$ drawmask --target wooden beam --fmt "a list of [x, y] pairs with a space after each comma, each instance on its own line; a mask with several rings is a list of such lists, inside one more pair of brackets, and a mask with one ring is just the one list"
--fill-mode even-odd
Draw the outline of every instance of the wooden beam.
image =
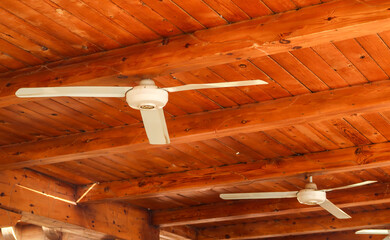
[[266, 238], [288, 236], [310, 234], [340, 231], [357, 230], [365, 228], [374, 228], [383, 227], [390, 224], [390, 209], [383, 209], [385, 210], [368, 211], [349, 213], [353, 217], [347, 220], [337, 219], [333, 217], [327, 216], [294, 219], [294, 218], [263, 221], [248, 223], [240, 223], [232, 225], [218, 226], [198, 229], [198, 240], [202, 240], [227, 239], [231, 240], [246, 239], [261, 239]]
[[[168, 193], [174, 193], [198, 190], [206, 190], [212, 188], [234, 184], [283, 178], [290, 176], [309, 173], [313, 175], [318, 174], [326, 174], [351, 171], [363, 168], [373, 168], [386, 166], [390, 166], [390, 143], [381, 143], [322, 152], [306, 154], [299, 156], [293, 156], [275, 159], [267, 161], [262, 160], [256, 162], [236, 164], [218, 167], [167, 174], [163, 175], [118, 181], [106, 182], [101, 183], [93, 188], [83, 200], [83, 202], [105, 200], [109, 199], [116, 200], [144, 198], [161, 196]], [[89, 186], [78, 188], [78, 195], [81, 195]]]
[[169, 240], [193, 240], [197, 239], [197, 233], [196, 229], [188, 226], [181, 226], [177, 227], [172, 227], [160, 228], [160, 239]]
[[[94, 237], [102, 235], [101, 232], [107, 237], [114, 236], [121, 239], [138, 240], [145, 239], [149, 239], [153, 240], [158, 239], [158, 229], [149, 224], [149, 213], [145, 210], [132, 207], [119, 203], [102, 203], [79, 206], [53, 198], [72, 191], [73, 187], [31, 171], [26, 170], [24, 171], [3, 171], [0, 176], [0, 208], [10, 211], [16, 212], [22, 215], [21, 221], [32, 224], [54, 228], [67, 229], [78, 235], [86, 235]], [[47, 195], [40, 194], [32, 190], [49, 194], [53, 196], [52, 198]], [[32, 185], [31, 190], [25, 187], [28, 184]]]
[[312, 239], [319, 240], [371, 240], [383, 240], [383, 238], [387, 235], [359, 235], [355, 234], [355, 231], [340, 231], [338, 232], [334, 232], [318, 234], [309, 234], [305, 235], [293, 236], [278, 237], [270, 239], [271, 240], [314, 240]]
[[[257, 200], [227, 201], [204, 205], [176, 209], [160, 210], [153, 211], [152, 223], [161, 227], [199, 224], [212, 223], [224, 221], [233, 221], [252, 218], [283, 216], [282, 215], [313, 212], [324, 211], [321, 207], [302, 205], [295, 199], [274, 199], [272, 200]], [[386, 204], [390, 203], [390, 197], [386, 194], [388, 186], [382, 183], [379, 183], [356, 189], [348, 189], [341, 191], [328, 192], [326, 197], [340, 208], [347, 208], [363, 206]]]
[[21, 215], [17, 213], [8, 211], [6, 211], [0, 208], [0, 228], [6, 227], [15, 226], [17, 222], [21, 219]]
[[[183, 116], [166, 120], [169, 129], [172, 143], [178, 143], [196, 141], [232, 135], [239, 133], [253, 132], [293, 125], [309, 121], [316, 121], [340, 117], [349, 114], [381, 111], [390, 109], [390, 81], [383, 81], [369, 84], [303, 95], [275, 100], [233, 108], [204, 113]], [[136, 124], [92, 132], [69, 135], [32, 142], [0, 147], [0, 170], [19, 168], [43, 164], [47, 164], [85, 158], [149, 148], [159, 146], [149, 144], [144, 131], [142, 124]], [[224, 119], [223, 124], [220, 119]]]
[[45, 65], [4, 74], [0, 78], [1, 87], [0, 100], [0, 107], [21, 101], [14, 97], [14, 93], [19, 87], [79, 84], [84, 81], [96, 78], [106, 78], [114, 76], [124, 75], [142, 78], [146, 77], [196, 69], [209, 66], [232, 62], [242, 58], [254, 58], [304, 47], [309, 47], [327, 42], [343, 40], [390, 30], [390, 21], [388, 10], [390, 3], [385, 0], [338, 0], [283, 13], [266, 16], [251, 20], [198, 31], [192, 34], [186, 34], [163, 40], [140, 44], [127, 47]]

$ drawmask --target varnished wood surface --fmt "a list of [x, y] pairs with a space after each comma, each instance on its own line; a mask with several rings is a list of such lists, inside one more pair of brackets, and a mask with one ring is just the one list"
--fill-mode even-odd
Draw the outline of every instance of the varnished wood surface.
[[[65, 213], [66, 205], [24, 191], [12, 192], [17, 186], [11, 175], [1, 173], [0, 203], [6, 207], [25, 212], [24, 220], [37, 224], [75, 224], [82, 228], [129, 239], [157, 238], [156, 228], [127, 216], [149, 218], [147, 209], [153, 211], [153, 225], [175, 226], [166, 230], [166, 237], [180, 237], [206, 239], [263, 239], [280, 234], [303, 235], [276, 239], [311, 239], [346, 239], [353, 236], [342, 231], [368, 225], [386, 228], [390, 222], [385, 216], [390, 206], [387, 194], [390, 172], [388, 161], [388, 142], [390, 138], [389, 77], [390, 42], [388, 1], [380, 0], [355, 1], [351, 0], [326, 1], [308, 0], [165, 0], [161, 1], [85, 0], [47, 0], [41, 1], [18, 0], [0, 2], [0, 89], [0, 169], [28, 167], [19, 177], [26, 186], [74, 201], [93, 183], [99, 183], [82, 201], [82, 214], [73, 207]], [[131, 109], [123, 99], [99, 98], [58, 98], [18, 100], [13, 97], [15, 89], [25, 86], [92, 85], [136, 85], [138, 80], [152, 74], [157, 86], [165, 87], [187, 84], [262, 79], [270, 83], [263, 86], [188, 91], [170, 94], [165, 112], [173, 144], [150, 148], [147, 144], [139, 112]], [[293, 191], [302, 189], [308, 175], [312, 175], [320, 188], [331, 188], [368, 180], [380, 181], [376, 185], [330, 193], [328, 197], [354, 217], [351, 221], [340, 222], [319, 208], [300, 205], [295, 199], [285, 202], [278, 200], [250, 201], [223, 201], [217, 196], [221, 193], [238, 192]], [[310, 235], [314, 232], [328, 232], [323, 235]], [[131, 228], [140, 235], [128, 234]]]

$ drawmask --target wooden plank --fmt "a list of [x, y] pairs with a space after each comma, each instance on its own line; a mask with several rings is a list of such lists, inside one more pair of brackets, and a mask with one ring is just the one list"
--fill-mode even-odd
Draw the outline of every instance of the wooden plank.
[[331, 67], [350, 85], [354, 85], [368, 82], [367, 80], [356, 68], [333, 44], [322, 44], [314, 47], [313, 46], [313, 50]]
[[293, 218], [277, 220], [277, 224], [275, 221], [262, 221], [251, 223], [246, 223], [231, 225], [213, 227], [200, 229], [198, 233], [198, 240], [227, 239], [232, 239], [236, 240], [241, 239], [252, 239], [263, 238], [280, 237], [285, 235], [289, 236], [306, 234], [321, 233], [340, 231], [357, 230], [365, 228], [375, 228], [382, 227], [390, 223], [390, 217], [386, 214], [390, 213], [389, 208], [384, 210], [378, 211], [357, 211], [350, 214], [352, 218], [348, 220], [336, 219], [328, 216], [324, 216], [304, 218]]
[[[356, 113], [378, 112], [389, 108], [390, 81], [384, 81], [366, 85], [356, 86], [311, 94], [285, 98], [206, 113], [182, 116], [176, 118], [166, 119], [172, 143], [194, 142], [208, 139], [279, 128], [314, 121], [333, 119]], [[149, 144], [141, 124], [130, 125], [89, 132], [68, 135], [60, 138], [49, 138], [30, 143], [25, 143], [9, 146], [0, 147], [0, 169], [18, 168], [72, 160], [149, 148], [158, 146]], [[220, 125], [220, 119], [224, 119], [224, 124]], [[330, 126], [337, 133], [339, 129]], [[347, 142], [342, 146], [347, 146], [348, 140], [343, 136]], [[337, 125], [342, 131], [344, 126]]]
[[345, 40], [339, 42], [335, 42], [334, 45], [349, 59], [366, 78], [370, 81], [377, 81], [382, 80], [388, 78], [386, 74], [378, 65], [373, 59], [367, 51], [363, 49], [355, 39]]
[[[1, 93], [1, 101], [10, 100], [16, 101], [13, 95], [18, 87], [38, 86], [37, 78], [40, 86], [52, 85], [66, 85], [77, 82], [81, 82], [95, 78], [114, 76], [118, 74], [142, 77], [189, 70], [236, 61], [239, 58], [253, 58], [291, 50], [295, 47], [308, 47], [331, 41], [337, 41], [366, 35], [390, 29], [390, 21], [388, 15], [389, 2], [381, 0], [368, 0], [364, 2], [353, 0], [338, 0], [302, 9], [297, 11], [262, 17], [249, 21], [198, 31], [192, 34], [176, 36], [164, 41], [156, 41], [97, 54], [91, 59], [82, 63], [74, 63], [73, 59], [64, 61], [61, 65], [54, 67], [50, 65], [35, 72], [27, 71], [19, 71], [1, 77], [1, 81], [5, 86]], [[330, 11], [336, 16], [336, 20], [328, 19]], [[126, 10], [131, 10], [132, 5], [126, 5]], [[343, 22], [337, 21], [338, 18], [342, 18]], [[120, 2], [122, 7], [127, 4]], [[138, 59], [132, 62], [128, 59]], [[302, 28], [303, 25], [308, 27]]]
[[[233, 221], [266, 217], [277, 217], [282, 218], [283, 215], [302, 213], [322, 212], [323, 208], [316, 206], [309, 206], [301, 204], [295, 199], [273, 199], [271, 200], [253, 200], [231, 201], [220, 202], [190, 207], [185, 207], [176, 209], [154, 210], [152, 219], [153, 225], [158, 225], [162, 227], [173, 226], [214, 223], [225, 221]], [[363, 187], [356, 189], [351, 189], [340, 191], [328, 192], [326, 197], [339, 207], [345, 209], [356, 207], [385, 204], [390, 203], [390, 197], [385, 194], [387, 186], [386, 184], [378, 183], [367, 187]], [[304, 187], [302, 184], [300, 187]], [[345, 211], [349, 213], [346, 209]]]
[[[301, 156], [294, 156], [281, 158], [271, 159], [267, 162], [261, 160], [256, 162], [235, 164], [224, 166], [167, 174], [160, 176], [148, 177], [102, 183], [94, 188], [83, 201], [97, 201], [105, 199], [135, 199], [153, 197], [162, 195], [173, 192], [185, 192], [205, 190], [218, 186], [227, 186], [233, 184], [270, 179], [279, 179], [283, 177], [294, 176], [300, 174], [309, 173], [326, 174], [338, 172], [346, 172], [354, 170], [359, 170], [363, 166], [367, 169], [378, 167], [387, 166], [390, 164], [388, 160], [390, 144], [388, 143], [377, 144], [315, 153], [305, 154]], [[89, 186], [78, 188], [79, 195], [86, 190]]]
[[[1, 208], [14, 211], [22, 215], [21, 221], [37, 225], [42, 225], [47, 227], [69, 229], [73, 231], [79, 231], [94, 234], [98, 232], [124, 239], [135, 240], [152, 239], [150, 240], [158, 239], [158, 229], [148, 224], [149, 213], [145, 210], [128, 206], [124, 204], [110, 203], [92, 204], [80, 206], [71, 204], [52, 197], [72, 198], [74, 193], [74, 187], [60, 182], [31, 171], [26, 170], [24, 171], [3, 171], [0, 177], [0, 187], [2, 194], [0, 198]], [[26, 189], [28, 188], [51, 195], [51, 197]]]

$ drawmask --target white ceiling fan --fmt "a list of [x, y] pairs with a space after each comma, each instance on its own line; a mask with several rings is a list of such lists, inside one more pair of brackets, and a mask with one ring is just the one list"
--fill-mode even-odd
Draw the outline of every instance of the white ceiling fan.
[[389, 235], [387, 236], [382, 240], [390, 240], [390, 230], [384, 229], [363, 229], [365, 230], [360, 230], [354, 233], [357, 234], [361, 234], [378, 235]]
[[316, 184], [312, 182], [312, 178], [310, 175], [309, 181], [310, 182], [306, 184], [305, 188], [299, 191], [281, 192], [267, 192], [245, 193], [220, 194], [220, 197], [225, 200], [232, 200], [255, 199], [267, 199], [290, 198], [294, 198], [296, 197], [301, 204], [312, 205], [318, 205], [320, 206], [336, 217], [340, 219], [346, 219], [351, 217], [331, 202], [326, 198], [326, 192], [337, 190], [350, 188], [357, 187], [369, 184], [375, 183], [377, 181], [366, 181], [346, 186], [329, 189], [318, 190]]
[[163, 108], [168, 101], [168, 92], [177, 92], [181, 91], [214, 88], [236, 87], [245, 86], [268, 84], [267, 82], [260, 80], [253, 80], [217, 83], [191, 84], [173, 87], [161, 88], [157, 87], [152, 79], [145, 79], [140, 81], [140, 85], [133, 87], [121, 87], [115, 86], [109, 87], [93, 86], [52, 87], [30, 88], [21, 88], [16, 91], [15, 95], [21, 98], [44, 97], [125, 97], [128, 104], [135, 109], [140, 110], [143, 122], [150, 144], [168, 144], [170, 141], [164, 115]]

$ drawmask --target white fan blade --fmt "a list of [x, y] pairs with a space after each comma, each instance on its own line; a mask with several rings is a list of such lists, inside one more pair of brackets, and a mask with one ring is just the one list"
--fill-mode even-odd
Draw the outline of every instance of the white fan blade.
[[342, 210], [335, 205], [333, 203], [326, 199], [322, 204], [319, 204], [319, 205], [333, 215], [339, 219], [345, 219], [352, 218]]
[[327, 191], [325, 192], [336, 190], [345, 189], [357, 187], [366, 185], [371, 184], [376, 182], [378, 181], [366, 181], [358, 183], [345, 186], [335, 188], [327, 189], [321, 190], [323, 191]]
[[140, 109], [146, 133], [149, 140], [150, 144], [168, 144], [171, 142], [170, 141], [167, 128], [163, 110], [162, 108], [158, 109]]
[[174, 92], [190, 90], [204, 89], [211, 88], [216, 88], [235, 87], [256, 85], [258, 85], [268, 84], [268, 83], [262, 80], [249, 80], [245, 81], [225, 82], [215, 83], [195, 84], [189, 84], [181, 86], [172, 87], [164, 88], [163, 89], [169, 92]]
[[381, 235], [386, 235], [390, 234], [390, 231], [386, 229], [363, 229], [365, 230], [360, 230], [354, 233], [357, 234], [364, 234]]
[[69, 87], [52, 87], [30, 88], [21, 88], [16, 91], [15, 95], [21, 98], [44, 97], [125, 97], [127, 91], [131, 90], [133, 87], [119, 87], [113, 86], [115, 87], [93, 86], [73, 86]]
[[240, 193], [224, 194], [220, 194], [220, 198], [224, 199], [225, 200], [231, 200], [250, 199], [269, 199], [288, 198], [292, 198], [297, 197], [297, 195], [298, 191], [293, 191], [291, 192], [268, 192], [248, 193]]

